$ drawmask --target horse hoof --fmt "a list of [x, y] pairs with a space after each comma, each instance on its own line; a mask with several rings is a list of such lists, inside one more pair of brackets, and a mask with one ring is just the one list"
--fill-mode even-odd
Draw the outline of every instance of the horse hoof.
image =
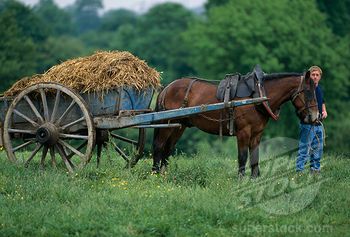
[[151, 171], [151, 175], [159, 174], [160, 173], [160, 169], [158, 168], [153, 167]]
[[245, 174], [243, 173], [238, 173], [238, 180], [242, 180], [245, 176]]

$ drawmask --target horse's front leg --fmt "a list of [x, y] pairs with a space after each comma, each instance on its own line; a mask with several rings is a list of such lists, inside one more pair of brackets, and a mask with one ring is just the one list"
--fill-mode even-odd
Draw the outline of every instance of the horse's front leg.
[[163, 128], [159, 129], [159, 128], [154, 130], [153, 149], [153, 164], [152, 171], [157, 173], [162, 172], [164, 172], [166, 167], [168, 163], [168, 158], [171, 154], [171, 153], [174, 148], [176, 143], [184, 132], [185, 128], [183, 125], [181, 128]]
[[160, 169], [161, 173], [164, 173], [168, 164], [168, 159], [171, 154], [175, 148], [175, 146], [177, 142], [181, 137], [186, 127], [183, 124], [182, 127], [178, 128], [173, 128], [173, 131], [171, 135], [167, 141], [164, 147], [164, 150], [165, 152], [162, 158], [161, 165]]
[[153, 161], [152, 172], [159, 173], [160, 171], [161, 166], [161, 162], [164, 158], [165, 154], [167, 151], [165, 151], [166, 146], [165, 145], [171, 134], [171, 129], [164, 129], [156, 128], [154, 129], [153, 148]]
[[239, 131], [237, 134], [238, 153], [238, 173], [239, 177], [243, 177], [245, 174], [245, 168], [248, 156], [249, 141], [250, 135], [250, 134], [244, 131]]
[[249, 148], [250, 154], [250, 159], [251, 173], [251, 177], [254, 178], [258, 178], [256, 177], [260, 176], [259, 163], [259, 143], [260, 145], [261, 134], [258, 134], [258, 135], [252, 138], [250, 144]]

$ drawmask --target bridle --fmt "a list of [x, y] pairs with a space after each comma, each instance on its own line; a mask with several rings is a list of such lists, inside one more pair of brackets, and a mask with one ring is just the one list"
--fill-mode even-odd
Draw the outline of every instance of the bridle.
[[[301, 115], [304, 111], [314, 107], [317, 107], [317, 104], [313, 105], [310, 105], [310, 100], [306, 99], [306, 101], [302, 95], [301, 97], [301, 92], [302, 94], [305, 90], [305, 77], [303, 76], [300, 77], [300, 82], [298, 88], [295, 93], [291, 96], [291, 100], [293, 104], [296, 99], [302, 100], [300, 101], [303, 103], [303, 107], [296, 111], [297, 115], [300, 117]], [[311, 116], [310, 114], [307, 115]]]

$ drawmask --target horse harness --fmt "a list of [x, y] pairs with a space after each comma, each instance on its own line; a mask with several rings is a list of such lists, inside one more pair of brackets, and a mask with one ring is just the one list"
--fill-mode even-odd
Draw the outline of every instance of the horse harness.
[[[214, 119], [204, 115], [204, 114], [197, 115], [200, 116], [211, 121], [219, 122], [219, 135], [222, 137], [223, 123], [228, 121], [227, 128], [229, 131], [229, 135], [234, 136], [236, 131], [234, 122], [235, 118], [234, 112], [234, 108], [228, 106], [228, 102], [233, 99], [237, 97], [262, 97], [266, 96], [266, 93], [262, 83], [264, 75], [264, 73], [259, 65], [255, 65], [254, 71], [243, 76], [238, 73], [236, 74], [230, 74], [226, 75], [225, 79], [220, 81], [218, 87], [216, 96], [218, 100], [224, 102], [225, 106], [228, 110], [228, 113], [225, 113], [225, 110], [221, 110], [220, 115], [220, 119]], [[195, 82], [202, 79], [194, 78], [189, 84], [186, 90], [185, 96], [181, 107], [188, 107], [188, 96], [190, 91], [192, 87]], [[274, 113], [269, 105], [268, 101], [265, 101], [262, 103], [265, 110], [268, 114], [271, 117], [275, 120], [278, 120], [279, 116], [279, 109], [276, 114]], [[227, 118], [224, 118], [226, 114], [228, 115]]]
[[[229, 116], [227, 119], [223, 119], [224, 115], [224, 110], [221, 110], [220, 115], [220, 119], [214, 119], [209, 117], [202, 114], [198, 114], [198, 116], [200, 116], [211, 121], [214, 121], [219, 122], [219, 135], [222, 136], [222, 129], [223, 131], [222, 125], [223, 127], [223, 122], [229, 121], [228, 127], [229, 131], [229, 133], [231, 136], [235, 134], [234, 119], [234, 110], [231, 106], [229, 109]], [[202, 79], [195, 78], [190, 82], [186, 90], [185, 96], [182, 104], [182, 108], [187, 107], [188, 105], [188, 96], [191, 89], [193, 85], [196, 81], [201, 80], [202, 82]], [[225, 95], [225, 104], [228, 105], [228, 96]]]
[[314, 107], [318, 105], [317, 104], [313, 105], [309, 105], [309, 98], [306, 99], [306, 100], [302, 97], [300, 97], [302, 92], [306, 91], [305, 90], [305, 76], [301, 76], [300, 78], [300, 82], [297, 90], [291, 97], [291, 102], [292, 100], [293, 104], [296, 99], [300, 99], [302, 102], [304, 106], [295, 112], [300, 116], [302, 112], [306, 110]]

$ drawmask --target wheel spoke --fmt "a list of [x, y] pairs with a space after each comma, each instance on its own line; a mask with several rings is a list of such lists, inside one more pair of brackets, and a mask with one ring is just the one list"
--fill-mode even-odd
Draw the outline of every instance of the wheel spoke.
[[46, 95], [44, 89], [40, 88], [42, 89], [39, 89], [41, 95], [42, 103], [43, 103], [44, 115], [45, 121], [49, 121], [49, 113], [47, 101]]
[[63, 138], [78, 139], [88, 140], [89, 138], [89, 136], [80, 135], [70, 134], [66, 134], [60, 133], [59, 137]]
[[37, 117], [41, 123], [44, 123], [44, 120], [40, 114], [37, 109], [34, 105], [30, 98], [26, 95], [24, 97], [27, 102], [31, 108], [34, 113]]
[[55, 146], [64, 162], [69, 172], [73, 173], [74, 172], [72, 164], [70, 163], [66, 156], [66, 155], [63, 150], [59, 145], [57, 145]]
[[56, 164], [58, 163], [56, 163], [54, 146], [50, 148], [50, 154], [52, 166], [56, 168]]
[[12, 152], [16, 152], [16, 151], [25, 147], [29, 145], [34, 143], [34, 140], [29, 140], [31, 141], [28, 141], [12, 149]]
[[55, 123], [55, 124], [60, 125], [61, 121], [65, 118], [73, 107], [75, 103], [75, 101], [73, 100], [67, 109]]
[[35, 148], [28, 159], [25, 163], [25, 167], [27, 167], [29, 163], [34, 157], [41, 148], [43, 145], [41, 144], [37, 144], [36, 148]]
[[112, 161], [111, 158], [109, 150], [108, 152], [108, 147], [106, 143], [103, 147], [104, 147], [105, 150], [106, 148], [107, 153], [106, 151], [107, 155], [107, 158], [109, 162], [109, 164], [113, 164], [110, 162]]
[[45, 160], [49, 147], [48, 146], [44, 146], [41, 159], [41, 163], [39, 164], [41, 164], [41, 168], [44, 168], [45, 164]]
[[54, 106], [51, 116], [50, 122], [53, 123], [55, 120], [56, 114], [58, 109], [60, 98], [60, 90], [57, 90], [55, 100]]
[[19, 110], [14, 109], [13, 112], [24, 119], [30, 123], [35, 127], [38, 127], [39, 126], [38, 123], [37, 123], [25, 115], [18, 111]]
[[134, 140], [126, 138], [116, 134], [111, 133], [111, 136], [122, 141], [124, 141], [134, 145], [138, 145], [138, 142]]
[[[83, 142], [78, 148], [75, 148], [79, 151], [84, 147], [87, 145], [88, 141]], [[72, 152], [68, 155], [67, 156], [68, 160], [69, 159], [76, 153]]]
[[36, 133], [37, 132], [33, 130], [29, 130], [15, 129], [10, 129], [12, 128], [8, 129], [8, 132], [11, 133], [17, 133], [30, 134], [35, 135]]
[[126, 162], [129, 162], [128, 156], [117, 146], [115, 146], [115, 150], [119, 153]]
[[68, 129], [67, 128], [79, 123], [85, 120], [85, 117], [84, 116], [80, 118], [79, 119], [72, 122], [61, 127], [62, 130]]
[[84, 159], [84, 154], [79, 151], [69, 144], [62, 140], [59, 140], [58, 143], [67, 148], [76, 154], [83, 159]]

